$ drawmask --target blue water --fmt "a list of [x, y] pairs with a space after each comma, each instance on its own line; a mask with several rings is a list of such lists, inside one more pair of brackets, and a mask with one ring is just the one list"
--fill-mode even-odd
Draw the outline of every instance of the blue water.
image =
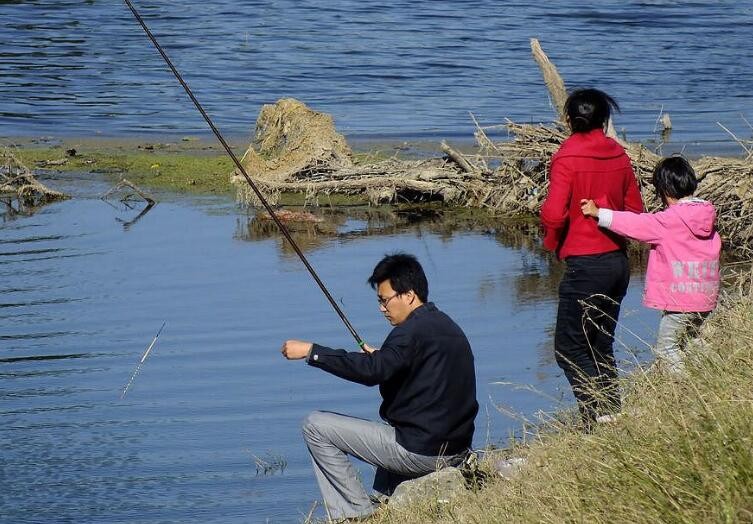
[[[375, 419], [379, 401], [378, 390], [351, 384], [299, 362], [286, 362], [278, 352], [283, 339], [298, 338], [355, 350], [353, 341], [291, 250], [227, 198], [158, 196], [161, 202], [133, 224], [140, 209], [109, 205], [98, 198], [109, 186], [86, 175], [57, 175], [55, 182], [76, 198], [48, 206], [33, 216], [3, 217], [0, 235], [0, 522], [153, 523], [300, 522], [319, 496], [299, 427], [306, 412], [323, 409]], [[417, 254], [428, 274], [431, 298], [466, 330], [475, 352], [480, 408], [474, 445], [504, 444], [511, 434], [520, 434], [523, 419], [536, 420], [538, 410], [550, 411], [572, 405], [570, 390], [553, 360], [551, 345], [559, 267], [540, 252], [535, 236], [520, 236], [503, 227], [496, 231], [458, 228], [440, 220], [395, 222], [387, 218], [337, 215], [330, 234], [295, 233], [313, 263], [361, 335], [372, 345], [379, 345], [389, 331], [366, 280], [376, 262], [387, 252], [400, 249]], [[652, 341], [659, 319], [639, 305], [643, 278], [634, 276], [622, 318], [626, 328]], [[636, 358], [631, 351], [645, 346], [625, 330], [619, 331], [621, 367], [629, 368]], [[124, 400], [119, 397], [141, 356], [164, 320], [167, 324]], [[283, 471], [259, 471], [255, 458], [286, 463]], [[372, 472], [362, 468], [368, 483]]]
[[[136, 0], [136, 5], [221, 130], [231, 136], [250, 137], [260, 106], [290, 95], [334, 116], [339, 129], [350, 138], [365, 137], [472, 139], [471, 111], [485, 125], [502, 123], [506, 117], [518, 121], [549, 121], [553, 114], [541, 76], [530, 54], [529, 38], [538, 38], [569, 86], [594, 85], [613, 94], [625, 110], [615, 123], [630, 139], [647, 140], [654, 137], [660, 108], [670, 113], [674, 126], [671, 141], [695, 151], [740, 152], [716, 121], [743, 138], [750, 138], [753, 94], [753, 3], [745, 1], [593, 1], [579, 2], [409, 1], [381, 2], [341, 0], [326, 2], [280, 0], [275, 2], [217, 0], [205, 2], [182, 0], [163, 2]], [[66, 0], [4, 0], [0, 2], [0, 136], [137, 135], [152, 134], [207, 135], [206, 126], [122, 2]]]

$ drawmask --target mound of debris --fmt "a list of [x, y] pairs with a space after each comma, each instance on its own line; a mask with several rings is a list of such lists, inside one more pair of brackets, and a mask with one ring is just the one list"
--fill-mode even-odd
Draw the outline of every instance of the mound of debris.
[[[459, 203], [466, 191], [466, 179], [479, 179], [480, 175], [471, 168], [469, 173], [454, 162], [441, 159], [432, 159], [421, 161], [405, 161], [389, 159], [374, 163], [356, 163], [344, 137], [336, 131], [332, 117], [312, 110], [298, 100], [283, 99], [272, 105], [264, 105], [257, 119], [255, 137], [240, 162], [271, 204], [277, 204], [281, 192], [296, 192], [305, 194], [309, 203], [318, 204], [319, 198], [334, 193], [353, 195], [363, 195], [372, 203], [414, 202], [439, 200], [450, 203]], [[238, 201], [254, 206], [259, 206], [256, 196], [239, 173], [235, 173], [232, 180], [238, 191]]]

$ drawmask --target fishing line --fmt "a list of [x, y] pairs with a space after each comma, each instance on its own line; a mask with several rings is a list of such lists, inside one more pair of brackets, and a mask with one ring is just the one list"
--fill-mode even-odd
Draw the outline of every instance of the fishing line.
[[250, 177], [242, 165], [199, 102], [166, 53], [160, 45], [130, 0], [123, 0], [130, 10], [168, 66], [208, 125], [249, 185], [257, 197], [292, 247], [304, 265], [359, 346], [363, 349], [365, 343], [359, 336], [297, 244], [293, 239], [289, 231], [276, 214], [264, 196]]

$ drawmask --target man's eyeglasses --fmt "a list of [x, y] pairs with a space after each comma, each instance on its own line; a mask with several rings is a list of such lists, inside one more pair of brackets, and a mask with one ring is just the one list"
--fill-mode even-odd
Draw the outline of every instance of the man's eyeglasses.
[[384, 307], [386, 308], [388, 303], [393, 299], [401, 294], [399, 293], [395, 293], [394, 295], [388, 298], [377, 297], [377, 301], [379, 305], [379, 306]]

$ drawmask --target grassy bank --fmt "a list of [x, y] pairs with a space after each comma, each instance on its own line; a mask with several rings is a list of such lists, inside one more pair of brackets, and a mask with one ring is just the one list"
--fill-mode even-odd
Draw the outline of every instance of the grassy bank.
[[[69, 140], [53, 145], [20, 140], [11, 150], [26, 166], [33, 170], [89, 172], [98, 176], [103, 176], [115, 182], [125, 177], [142, 188], [194, 193], [235, 194], [235, 189], [229, 181], [234, 169], [233, 162], [222, 148], [213, 142], [188, 138], [172, 142], [142, 142], [131, 140], [97, 140], [93, 139]], [[356, 162], [367, 162], [387, 156], [380, 151], [371, 150], [353, 154]], [[331, 198], [333, 205], [366, 202], [365, 198], [355, 199], [347, 196], [332, 194]], [[303, 203], [303, 195], [289, 194], [284, 197], [282, 203], [291, 204]], [[244, 152], [246, 145], [232, 144], [234, 152], [240, 159]]]
[[13, 153], [31, 169], [38, 170], [90, 172], [117, 181], [124, 177], [143, 188], [160, 189], [182, 192], [211, 193], [231, 193], [230, 177], [232, 162], [225, 154], [212, 145], [200, 141], [188, 140], [171, 143], [154, 143], [123, 141], [93, 140], [73, 141], [51, 146], [44, 144], [22, 144], [12, 149]]
[[515, 480], [495, 479], [482, 489], [459, 500], [441, 504], [430, 501], [405, 511], [387, 510], [371, 521], [377, 523], [432, 522], [505, 523], [511, 522], [666, 523], [753, 522], [753, 302], [749, 291], [730, 298], [706, 324], [704, 338], [708, 344], [700, 357], [689, 365], [687, 376], [670, 377], [655, 369], [631, 376], [624, 387], [626, 392], [625, 415], [612, 425], [600, 425], [593, 434], [586, 435], [565, 427], [532, 435], [513, 452], [529, 461]]

